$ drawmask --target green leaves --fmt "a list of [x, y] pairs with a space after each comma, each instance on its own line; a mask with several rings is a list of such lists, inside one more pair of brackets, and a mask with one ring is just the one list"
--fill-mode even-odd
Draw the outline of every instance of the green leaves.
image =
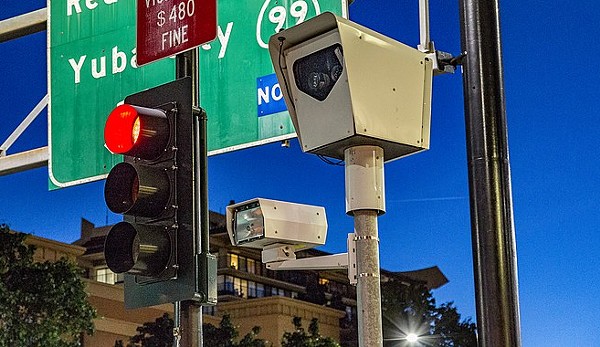
[[314, 318], [312, 319], [308, 329], [308, 334], [302, 327], [301, 317], [294, 317], [292, 321], [294, 325], [295, 329], [293, 332], [285, 332], [283, 336], [281, 346], [284, 347], [339, 347], [339, 344], [329, 337], [321, 336], [319, 332], [318, 319]]
[[210, 324], [204, 324], [203, 326], [204, 342], [206, 346], [225, 347], [267, 347], [266, 340], [255, 338], [260, 331], [260, 327], [256, 326], [238, 342], [236, 344], [235, 340], [239, 335], [236, 327], [231, 320], [229, 314], [224, 314], [218, 328]]
[[137, 328], [137, 334], [131, 338], [128, 347], [136, 346], [151, 347], [171, 347], [173, 340], [173, 328], [174, 324], [173, 320], [169, 317], [168, 313], [164, 313], [161, 317], [157, 318], [154, 322], [148, 322], [143, 324], [143, 326]]
[[83, 283], [80, 278], [80, 270], [72, 263], [64, 259], [54, 262], [33, 262], [33, 255], [36, 247], [24, 245], [26, 234], [11, 232], [6, 225], [0, 225], [0, 347], [9, 346], [36, 346], [59, 347], [80, 346], [79, 340], [82, 332], [92, 333], [95, 310], [88, 302]]
[[[256, 326], [238, 342], [234, 341], [239, 335], [237, 327], [233, 325], [229, 315], [225, 314], [222, 318], [218, 328], [211, 324], [203, 324], [203, 328], [204, 346], [217, 347], [266, 347], [267, 345], [265, 341], [256, 337], [260, 331], [260, 327]], [[163, 316], [155, 320], [155, 322], [148, 322], [137, 328], [138, 333], [130, 339], [126, 347], [171, 347], [173, 340], [173, 332], [174, 322], [166, 312]], [[115, 341], [115, 347], [122, 347], [124, 346], [122, 341]]]

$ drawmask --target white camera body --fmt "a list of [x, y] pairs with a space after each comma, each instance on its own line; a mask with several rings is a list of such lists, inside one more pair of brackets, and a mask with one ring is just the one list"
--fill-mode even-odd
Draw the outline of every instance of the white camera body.
[[231, 205], [226, 208], [227, 229], [232, 245], [263, 249], [276, 244], [292, 245], [294, 251], [316, 247], [325, 244], [327, 232], [327, 221], [324, 207], [315, 206], [258, 198], [243, 202]]
[[303, 151], [344, 160], [344, 149], [360, 145], [375, 145], [383, 148], [386, 161], [395, 159], [429, 148], [433, 63], [426, 54], [331, 13], [327, 12], [272, 36], [269, 41], [269, 50], [276, 74]]

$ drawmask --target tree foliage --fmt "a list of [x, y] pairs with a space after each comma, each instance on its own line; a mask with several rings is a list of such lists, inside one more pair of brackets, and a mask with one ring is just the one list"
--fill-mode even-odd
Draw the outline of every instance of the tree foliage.
[[313, 318], [308, 328], [308, 334], [302, 326], [301, 317], [294, 317], [292, 321], [294, 325], [295, 329], [293, 332], [285, 332], [283, 336], [281, 346], [284, 347], [339, 347], [339, 344], [329, 337], [320, 336], [317, 318]]
[[204, 343], [206, 346], [225, 347], [266, 347], [267, 345], [265, 340], [256, 338], [256, 337], [260, 331], [260, 327], [254, 326], [249, 333], [247, 333], [238, 343], [236, 340], [239, 335], [237, 327], [233, 325], [229, 315], [224, 314], [218, 328], [213, 326], [212, 324], [203, 324], [203, 329]]
[[[153, 322], [147, 322], [136, 328], [137, 333], [132, 337], [126, 347], [171, 347], [173, 344], [173, 329], [174, 323], [167, 313], [165, 313]], [[115, 341], [115, 347], [124, 347], [123, 341]]]
[[456, 307], [451, 302], [437, 306], [430, 290], [423, 286], [415, 285], [406, 285], [399, 281], [391, 281], [381, 284], [382, 298], [382, 309], [385, 346], [408, 346], [405, 338], [410, 332], [418, 335], [422, 344], [426, 346], [449, 347], [477, 347], [476, 326], [469, 319], [463, 320]]
[[[256, 338], [260, 331], [260, 327], [256, 326], [238, 342], [235, 341], [239, 335], [237, 328], [231, 321], [230, 316], [226, 314], [222, 318], [218, 328], [211, 324], [203, 324], [203, 331], [204, 345], [214, 347], [266, 347], [267, 343], [262, 339]], [[157, 318], [154, 322], [148, 322], [137, 328], [137, 334], [131, 337], [127, 347], [171, 347], [173, 343], [173, 332], [174, 322], [166, 312], [162, 317]], [[115, 347], [124, 347], [123, 341], [115, 341]]]
[[71, 262], [65, 259], [54, 262], [34, 262], [33, 258], [35, 250], [35, 246], [23, 244], [27, 234], [11, 232], [7, 225], [0, 225], [0, 347], [9, 346], [35, 346], [62, 347], [79, 346], [82, 332], [93, 333], [93, 320], [96, 311], [88, 302], [83, 283], [80, 277], [80, 270]]
[[450, 303], [444, 303], [436, 309], [437, 314], [435, 320], [433, 331], [434, 336], [438, 336], [440, 340], [440, 346], [457, 346], [466, 347], [477, 346], [476, 324], [469, 320], [471, 319], [461, 320], [461, 316], [458, 312], [456, 308], [451, 301]]

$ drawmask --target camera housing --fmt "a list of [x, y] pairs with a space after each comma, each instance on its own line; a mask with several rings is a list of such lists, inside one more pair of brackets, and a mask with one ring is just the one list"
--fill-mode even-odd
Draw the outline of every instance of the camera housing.
[[327, 232], [327, 221], [324, 207], [300, 204], [260, 198], [256, 198], [243, 202], [227, 206], [226, 212], [227, 228], [232, 245], [263, 249], [271, 245], [278, 244], [293, 245], [294, 251], [315, 247], [325, 244]]
[[344, 152], [346, 148], [362, 145], [374, 145], [383, 148], [386, 161], [395, 159], [429, 148], [433, 63], [427, 54], [331, 13], [325, 12], [311, 19], [272, 36], [269, 41], [270, 54], [279, 83], [303, 151], [344, 160]]

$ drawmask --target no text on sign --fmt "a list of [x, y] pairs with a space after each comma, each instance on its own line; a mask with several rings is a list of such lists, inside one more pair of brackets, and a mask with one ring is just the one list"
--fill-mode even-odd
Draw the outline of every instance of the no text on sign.
[[137, 65], [143, 65], [191, 49], [213, 40], [217, 34], [217, 22], [216, 15], [217, 9], [216, 0], [137, 0]]

